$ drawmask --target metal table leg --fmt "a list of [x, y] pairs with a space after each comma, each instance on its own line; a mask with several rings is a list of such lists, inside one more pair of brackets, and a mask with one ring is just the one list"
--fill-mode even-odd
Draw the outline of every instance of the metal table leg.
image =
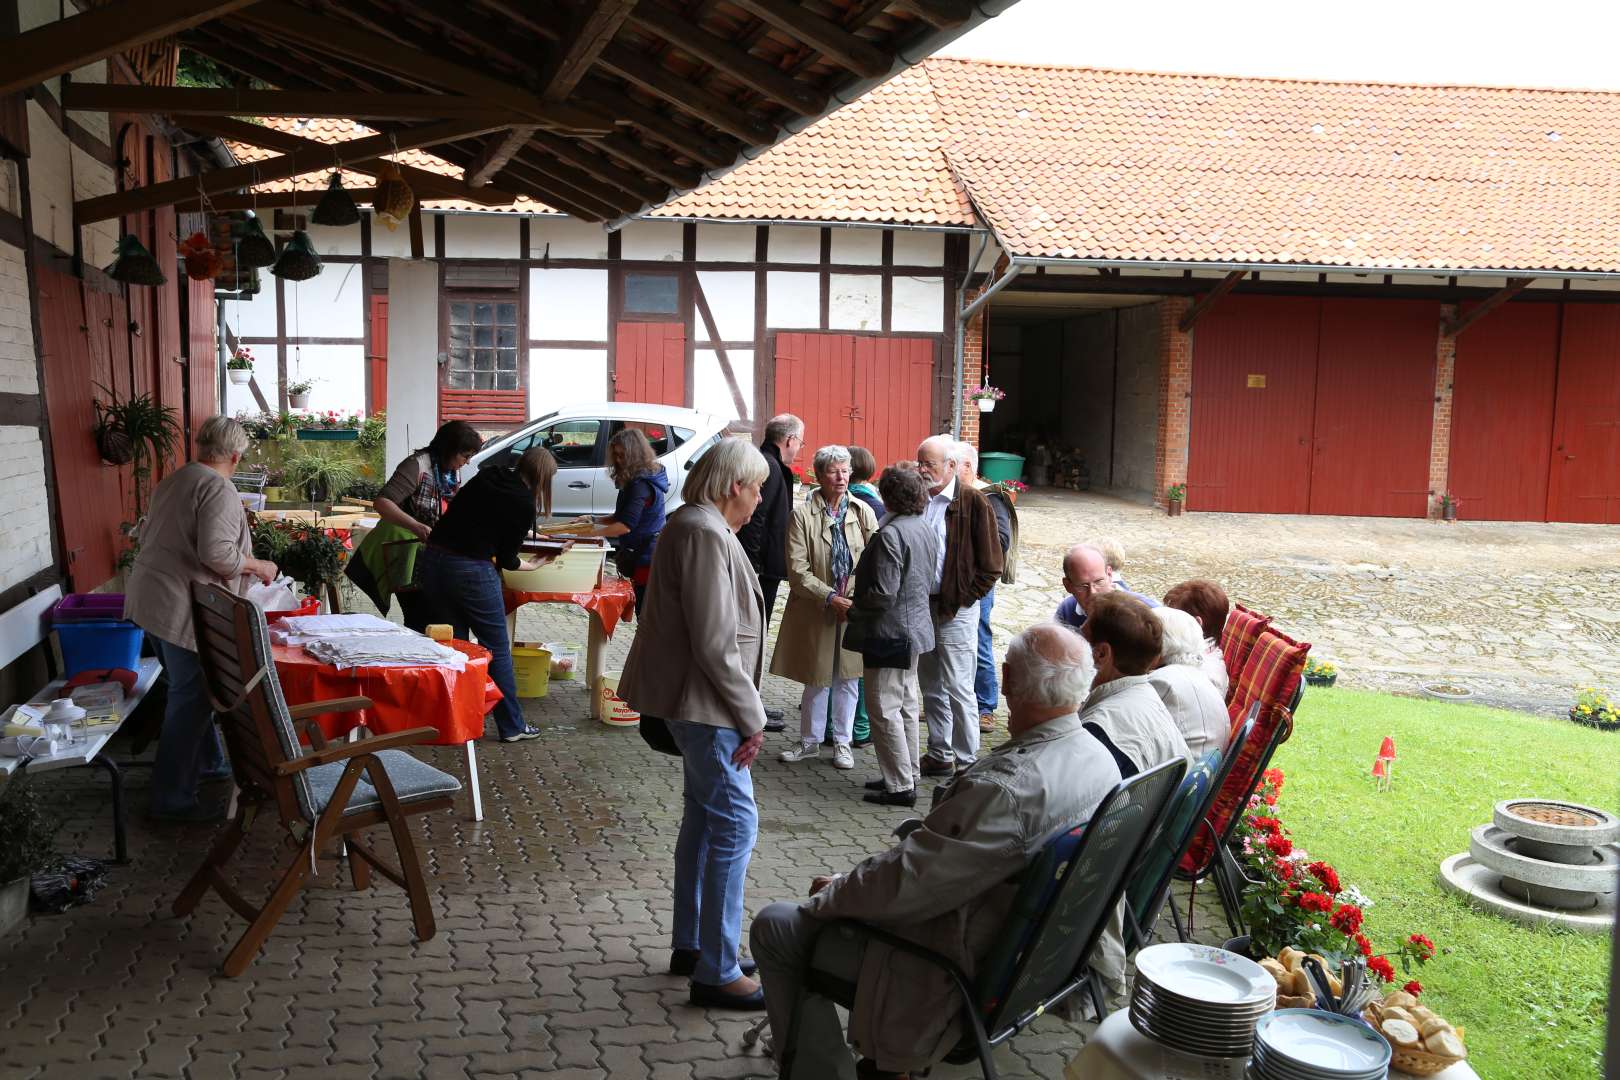
[[93, 760], [93, 764], [107, 771], [111, 785], [115, 841], [115, 864], [124, 864], [128, 862], [125, 814], [122, 770], [112, 758], [104, 754], [99, 754]]
[[469, 787], [473, 810], [473, 821], [482, 821], [484, 816], [482, 806], [481, 794], [476, 756], [476, 740], [468, 740], [464, 745], [465, 749]]

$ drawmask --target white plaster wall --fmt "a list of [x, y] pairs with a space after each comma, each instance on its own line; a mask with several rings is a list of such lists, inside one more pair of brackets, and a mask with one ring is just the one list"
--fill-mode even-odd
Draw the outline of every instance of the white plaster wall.
[[37, 103], [31, 101], [26, 105], [31, 154], [29, 163], [31, 205], [34, 232], [61, 250], [71, 252], [74, 248], [72, 229], [72, 204], [75, 187], [69, 176], [69, 143], [66, 136]]
[[656, 260], [677, 261], [681, 259], [683, 248], [683, 224], [679, 222], [661, 221], [632, 221], [621, 230], [621, 258], [629, 260]]
[[284, 286], [285, 324], [288, 337], [363, 337], [365, 332], [363, 271], [359, 264], [327, 264], [316, 277], [300, 282], [287, 281]]
[[[1003, 253], [999, 245], [993, 241], [984, 245], [984, 250], [975, 267], [975, 272], [991, 272]], [[969, 258], [972, 259], [972, 252], [977, 250], [983, 241], [980, 236], [971, 236], [969, 240]]]
[[754, 262], [756, 250], [756, 226], [699, 223], [697, 227], [696, 252], [699, 261], [731, 261]]
[[521, 245], [520, 218], [514, 214], [494, 213], [461, 213], [444, 215], [446, 252], [440, 254], [453, 258], [494, 258], [509, 259], [522, 257]]
[[895, 229], [893, 261], [895, 265], [916, 266], [942, 266], [944, 262], [944, 234], [917, 230]]
[[21, 216], [20, 187], [18, 180], [17, 163], [9, 159], [0, 158], [0, 209], [15, 216]]
[[318, 253], [323, 256], [334, 255], [360, 255], [362, 251], [361, 225], [358, 221], [354, 225], [342, 227], [334, 227], [309, 224], [307, 232]]
[[[746, 412], [739, 412], [720, 366], [717, 353], [713, 350], [699, 348], [694, 350], [694, 408], [700, 411], [732, 419], [747, 420]], [[754, 399], [754, 350], [728, 350], [727, 356], [746, 406], [751, 407]]]
[[[391, 231], [381, 219], [372, 213], [371, 218], [371, 244], [373, 256], [406, 259], [411, 257], [409, 222], [403, 222]], [[429, 223], [424, 220], [424, 253], [430, 255], [434, 237]]]
[[31, 303], [28, 291], [23, 249], [0, 242], [0, 393], [37, 394], [39, 390], [37, 376], [35, 350], [31, 321]]
[[817, 263], [820, 258], [820, 228], [813, 226], [770, 226], [768, 244], [768, 259], [772, 262], [800, 262]]
[[[261, 270], [261, 289], [252, 299], [241, 301], [232, 299], [220, 301], [227, 327], [237, 338], [252, 337], [276, 337], [276, 298], [274, 288], [274, 278], [265, 270]], [[271, 346], [251, 346], [256, 354]]]
[[535, 269], [530, 271], [530, 340], [608, 341], [608, 271], [593, 269]]
[[812, 272], [774, 271], [767, 274], [767, 327], [789, 329], [807, 328], [814, 329], [819, 328], [819, 274]]
[[[699, 271], [697, 276], [722, 341], [753, 341], [754, 335], [755, 275], [751, 272], [737, 272]], [[707, 328], [700, 315], [694, 312], [694, 328], [695, 340], [701, 342], [709, 340]]]
[[602, 402], [608, 398], [606, 349], [531, 349], [529, 379], [529, 415], [534, 418], [566, 406]]
[[832, 274], [829, 283], [829, 329], [876, 331], [881, 329], [881, 277], [875, 274], [857, 275]]
[[[114, 178], [111, 170], [77, 147], [69, 146], [72, 157], [72, 177], [76, 201], [113, 194], [115, 190]], [[115, 256], [119, 233], [118, 221], [108, 219], [85, 226], [82, 231], [84, 256], [87, 262], [99, 267], [108, 266]], [[35, 177], [31, 171], [31, 189]]]
[[893, 280], [891, 307], [891, 330], [896, 331], [943, 333], [945, 328], [944, 301], [944, 279], [897, 276]]
[[874, 228], [834, 228], [831, 232], [830, 261], [835, 264], [878, 265], [882, 262], [882, 230]]
[[6, 589], [53, 565], [43, 449], [38, 430], [32, 427], [0, 426], [0, 501], [8, 508], [0, 518], [0, 589]]
[[393, 258], [387, 266], [390, 289], [387, 394], [388, 424], [385, 461], [398, 463], [412, 448], [426, 444], [437, 427], [439, 301], [438, 266], [432, 262]]
[[600, 224], [585, 222], [563, 216], [531, 217], [530, 232], [530, 257], [543, 258], [548, 253], [553, 258], [579, 258], [606, 259], [608, 251], [608, 234]]
[[[364, 384], [364, 347], [360, 345], [288, 345], [287, 350], [287, 364], [289, 381], [313, 380], [309, 412], [339, 411], [363, 412], [365, 407]], [[261, 378], [261, 386], [269, 399], [272, 390], [265, 387]], [[390, 395], [389, 402], [391, 414], [393, 401]], [[273, 371], [270, 377], [273, 387], [274, 377]]]

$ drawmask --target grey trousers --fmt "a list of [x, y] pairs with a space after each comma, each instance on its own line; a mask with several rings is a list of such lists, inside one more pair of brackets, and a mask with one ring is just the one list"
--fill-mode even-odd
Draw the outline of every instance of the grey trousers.
[[792, 1074], [802, 1080], [855, 1080], [856, 1068], [833, 1001], [804, 989], [804, 976], [810, 967], [847, 982], [857, 982], [865, 947], [865, 938], [850, 927], [833, 925], [811, 917], [794, 902], [774, 902], [757, 913], [750, 928], [750, 949], [764, 987], [776, 1063], [780, 1066], [787, 1051], [788, 1036], [797, 1015], [797, 1032]]
[[935, 621], [935, 649], [920, 657], [918, 669], [928, 733], [928, 755], [938, 760], [964, 769], [976, 760], [980, 740], [977, 703], [974, 686], [977, 668], [978, 603], [961, 608], [951, 619]]
[[865, 667], [864, 676], [872, 737], [886, 789], [890, 794], [913, 790], [919, 778], [919, 693], [916, 660], [908, 669]]
[[1127, 957], [1124, 945], [1124, 924], [1126, 901], [1122, 898], [1109, 918], [1089, 960], [1089, 965], [1099, 976], [1103, 984], [1105, 1008], [1111, 1013], [1129, 1005], [1127, 975]]

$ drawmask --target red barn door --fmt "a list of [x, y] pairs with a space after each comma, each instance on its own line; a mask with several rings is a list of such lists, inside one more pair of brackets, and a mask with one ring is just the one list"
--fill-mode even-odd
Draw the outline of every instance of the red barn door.
[[684, 406], [688, 404], [686, 397], [685, 332], [683, 324], [676, 322], [644, 322], [622, 321], [617, 326], [614, 357], [613, 400]]
[[918, 444], [931, 433], [931, 397], [935, 366], [935, 342], [920, 338], [880, 338], [862, 337], [855, 340], [854, 363], [855, 412], [849, 438], [850, 443], [868, 448], [873, 454], [880, 470], [894, 461], [914, 458]]
[[1537, 521], [1545, 519], [1559, 343], [1559, 305], [1548, 303], [1510, 303], [1496, 310], [1457, 339], [1448, 485], [1463, 519]]
[[1549, 521], [1620, 524], [1620, 310], [1606, 304], [1565, 304], [1564, 310], [1546, 516]]
[[776, 363], [773, 413], [794, 413], [805, 423], [804, 447], [800, 461], [808, 476], [810, 456], [821, 446], [835, 443], [847, 444], [854, 431], [852, 416], [856, 410], [855, 389], [855, 364], [856, 338], [852, 335], [812, 333], [782, 333], [777, 335], [775, 350]]

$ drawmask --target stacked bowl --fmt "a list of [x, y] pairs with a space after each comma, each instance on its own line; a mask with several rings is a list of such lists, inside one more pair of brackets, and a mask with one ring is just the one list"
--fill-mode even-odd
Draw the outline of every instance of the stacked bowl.
[[1249, 1058], [1254, 1048], [1256, 1023], [1274, 1009], [1277, 984], [1270, 974], [1253, 961], [1224, 949], [1191, 943], [1165, 943], [1140, 950], [1136, 960], [1136, 980], [1129, 1011], [1130, 1023], [1145, 1036], [1182, 1053], [1221, 1058]]
[[1284, 1009], [1261, 1018], [1254, 1031], [1253, 1057], [1248, 1073], [1249, 1080], [1383, 1080], [1388, 1074], [1392, 1056], [1390, 1045], [1366, 1023], [1357, 1018], [1311, 1009]]

